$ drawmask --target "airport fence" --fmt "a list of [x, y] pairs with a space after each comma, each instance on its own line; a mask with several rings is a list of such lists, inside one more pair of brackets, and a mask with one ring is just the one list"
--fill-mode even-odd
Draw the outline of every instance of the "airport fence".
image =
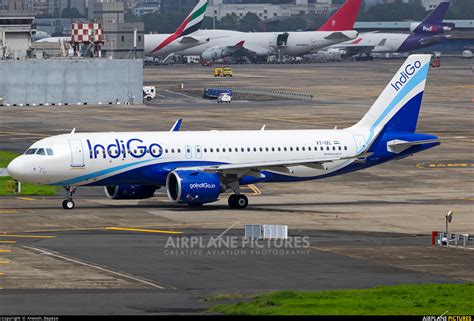
[[231, 89], [235, 93], [246, 94], [263, 95], [283, 98], [292, 99], [308, 100], [312, 100], [314, 96], [311, 94], [303, 93], [272, 89], [264, 88], [259, 88], [237, 87], [215, 87], [221, 89]]
[[451, 233], [441, 232], [437, 232], [436, 243], [439, 247], [454, 248], [458, 249], [460, 248], [464, 250], [464, 251], [469, 250], [474, 250], [474, 235], [464, 234]]

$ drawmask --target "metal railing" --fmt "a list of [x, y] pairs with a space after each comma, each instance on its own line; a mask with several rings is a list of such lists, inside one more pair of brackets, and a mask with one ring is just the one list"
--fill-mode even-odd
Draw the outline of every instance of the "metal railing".
[[249, 94], [263, 95], [277, 97], [292, 99], [312, 100], [314, 96], [311, 94], [287, 91], [274, 89], [264, 88], [257, 88], [235, 87], [219, 87], [214, 88], [223, 89], [231, 89], [234, 93]]
[[450, 233], [442, 232], [438, 232], [436, 240], [438, 246], [442, 247], [451, 248], [456, 248], [456, 249], [460, 248], [464, 250], [464, 251], [469, 250], [474, 250], [474, 235], [464, 234]]

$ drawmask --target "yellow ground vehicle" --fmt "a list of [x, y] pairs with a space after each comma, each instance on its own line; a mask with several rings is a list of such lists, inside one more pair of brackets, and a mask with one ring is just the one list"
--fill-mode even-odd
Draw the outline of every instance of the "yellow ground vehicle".
[[228, 67], [218, 67], [214, 68], [214, 77], [225, 77], [229, 76], [232, 77], [233, 75], [233, 73], [232, 68]]

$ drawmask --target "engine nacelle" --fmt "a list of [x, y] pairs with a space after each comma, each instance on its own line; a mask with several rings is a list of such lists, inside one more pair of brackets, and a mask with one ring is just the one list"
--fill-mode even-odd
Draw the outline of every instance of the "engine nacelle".
[[167, 193], [170, 200], [177, 203], [192, 205], [198, 205], [217, 201], [219, 195], [222, 191], [219, 176], [218, 174], [202, 172], [203, 171], [185, 170], [177, 170], [169, 173], [167, 177], [166, 184]]
[[439, 34], [445, 32], [451, 31], [455, 28], [455, 24], [453, 23], [421, 23], [415, 22], [410, 24], [410, 32], [425, 33]]
[[112, 186], [104, 186], [105, 193], [108, 198], [117, 200], [132, 199], [145, 199], [153, 197], [154, 194], [157, 188], [156, 186], [131, 185], [130, 185], [116, 185]]
[[204, 51], [201, 56], [203, 56], [201, 58], [205, 60], [215, 60], [223, 58], [229, 55], [223, 49], [219, 48], [211, 48]]

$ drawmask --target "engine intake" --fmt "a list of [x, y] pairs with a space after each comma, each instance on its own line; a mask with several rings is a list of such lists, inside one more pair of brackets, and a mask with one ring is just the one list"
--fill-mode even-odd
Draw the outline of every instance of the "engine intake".
[[166, 184], [167, 193], [170, 200], [177, 203], [192, 205], [198, 205], [217, 201], [218, 197], [221, 192], [221, 184], [218, 174], [208, 173], [200, 171], [186, 170], [179, 170], [168, 173]]
[[154, 194], [157, 188], [156, 186], [132, 185], [116, 185], [112, 186], [104, 186], [105, 193], [108, 198], [117, 200], [124, 199], [145, 199], [153, 197]]

